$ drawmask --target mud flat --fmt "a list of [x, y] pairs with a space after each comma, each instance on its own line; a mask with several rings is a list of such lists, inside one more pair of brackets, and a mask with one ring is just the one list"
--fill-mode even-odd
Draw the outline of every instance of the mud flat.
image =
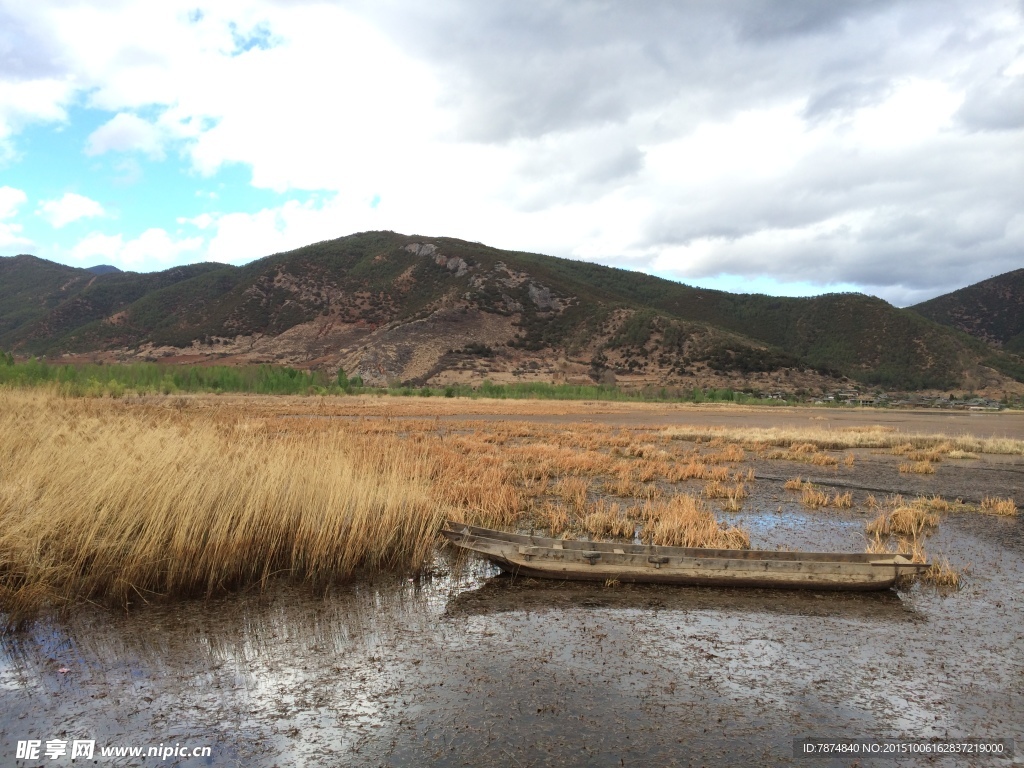
[[[945, 515], [928, 548], [972, 569], [964, 589], [949, 594], [916, 585], [907, 591], [865, 595], [563, 584], [494, 577], [489, 567], [474, 561], [459, 564], [440, 551], [432, 573], [420, 580], [375, 578], [314, 596], [302, 586], [281, 586], [212, 601], [156, 605], [126, 614], [84, 607], [62, 621], [46, 620], [0, 639], [0, 747], [3, 764], [12, 764], [17, 739], [94, 738], [98, 745], [208, 744], [211, 759], [165, 761], [166, 765], [509, 765], [848, 765], [848, 760], [794, 760], [791, 740], [804, 737], [1024, 739], [1024, 532], [1019, 518]], [[812, 512], [765, 497], [736, 514], [759, 547], [862, 548], [864, 515], [854, 511]], [[885, 764], [1021, 764], [1012, 760], [890, 759]], [[97, 757], [97, 764], [152, 764], [148, 761]]]

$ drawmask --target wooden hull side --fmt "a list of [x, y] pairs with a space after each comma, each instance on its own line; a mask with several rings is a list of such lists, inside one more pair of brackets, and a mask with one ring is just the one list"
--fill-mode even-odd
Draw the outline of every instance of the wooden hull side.
[[590, 542], [574, 542], [506, 534], [485, 529], [463, 527], [459, 530], [446, 530], [441, 533], [455, 545], [483, 556], [510, 574], [545, 579], [716, 586], [856, 591], [886, 590], [892, 587], [900, 574], [927, 568], [891, 555], [845, 557], [841, 554], [811, 553], [809, 558], [800, 558], [801, 553], [785, 553], [787, 557], [750, 557], [748, 550], [708, 550], [607, 544], [599, 550]]
[[867, 563], [892, 560], [893, 554], [799, 552], [780, 550], [747, 550], [691, 548], [622, 543], [563, 540], [498, 531], [459, 523], [448, 523], [450, 530], [442, 530], [442, 534], [453, 541], [468, 534], [470, 538], [480, 538], [517, 545], [550, 547], [556, 543], [566, 550], [585, 551], [595, 551], [613, 553], [621, 551], [627, 554], [650, 555], [662, 555], [672, 557], [698, 557], [705, 558], [724, 557], [743, 560], [800, 562], [819, 561], [853, 563]]
[[528, 563], [519, 563], [497, 556], [487, 556], [487, 559], [512, 576], [567, 581], [584, 581], [605, 582], [615, 580], [621, 583], [644, 583], [670, 585], [783, 589], [801, 589], [831, 591], [879, 591], [892, 588], [897, 577], [891, 573], [887, 576], [871, 574], [865, 578], [849, 576], [841, 578], [823, 578], [819, 575], [806, 574], [786, 576], [778, 575], [768, 578], [752, 574], [742, 575], [735, 573], [695, 573], [666, 568], [640, 573], [600, 566], [558, 567], [535, 561]]

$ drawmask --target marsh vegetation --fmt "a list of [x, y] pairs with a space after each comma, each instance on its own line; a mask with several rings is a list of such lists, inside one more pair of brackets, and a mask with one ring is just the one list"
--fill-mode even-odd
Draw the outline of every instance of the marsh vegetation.
[[[9, 621], [86, 600], [121, 606], [177, 596], [208, 596], [284, 577], [320, 586], [379, 571], [419, 572], [433, 555], [439, 523], [447, 517], [494, 527], [542, 530], [552, 536], [615, 538], [681, 546], [749, 548], [752, 540], [741, 516], [764, 507], [756, 467], [795, 464], [834, 478], [859, 470], [864, 461], [898, 462], [907, 457], [937, 465], [956, 452], [1020, 455], [1021, 440], [902, 434], [880, 428], [832, 431], [630, 428], [577, 420], [565, 424], [517, 420], [516, 415], [554, 413], [554, 404], [494, 405], [507, 419], [483, 420], [488, 404], [445, 399], [442, 406], [402, 411], [379, 398], [231, 398], [222, 396], [111, 398], [68, 398], [56, 391], [34, 388], [0, 390], [0, 575], [0, 602]], [[979, 504], [958, 503], [938, 495], [878, 500], [796, 477], [784, 484], [796, 503], [824, 514], [876, 514], [865, 526], [870, 546], [895, 546], [924, 558], [923, 541], [942, 513], [974, 511], [1007, 516], [1018, 514], [1015, 499], [991, 493]]]

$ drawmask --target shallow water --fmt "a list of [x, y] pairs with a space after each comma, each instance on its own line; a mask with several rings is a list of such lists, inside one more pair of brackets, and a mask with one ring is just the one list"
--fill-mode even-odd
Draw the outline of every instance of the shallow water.
[[[96, 758], [96, 765], [360, 765], [419, 766], [849, 764], [845, 761], [794, 759], [791, 740], [804, 737], [905, 738], [982, 737], [1024, 739], [1024, 537], [1021, 520], [946, 514], [927, 549], [973, 567], [966, 588], [950, 594], [916, 586], [906, 592], [858, 594], [567, 584], [500, 578], [478, 561], [458, 565], [440, 553], [432, 579], [385, 579], [349, 585], [318, 598], [299, 585], [205, 602], [152, 606], [127, 614], [84, 608], [62, 621], [48, 621], [0, 639], [0, 765], [29, 765], [13, 760], [18, 739], [94, 738], [98, 745], [208, 744], [210, 759]], [[864, 516], [854, 512], [807, 513], [780, 495], [756, 499], [733, 517], [750, 528], [755, 548], [862, 549]], [[966, 764], [912, 757], [897, 764]], [[1009, 759], [992, 759], [968, 764], [1011, 764]], [[71, 764], [66, 758], [30, 764]]]

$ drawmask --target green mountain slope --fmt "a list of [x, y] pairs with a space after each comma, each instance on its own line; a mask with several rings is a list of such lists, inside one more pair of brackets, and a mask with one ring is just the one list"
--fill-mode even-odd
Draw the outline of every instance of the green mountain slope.
[[989, 343], [1024, 354], [1024, 269], [1018, 269], [915, 305], [910, 309], [935, 322], [955, 328]]
[[[768, 387], [790, 375], [818, 377], [815, 384], [841, 374], [868, 384], [905, 388], [953, 388], [995, 376], [992, 365], [1019, 381], [1011, 356], [921, 316], [864, 295], [844, 294], [802, 299], [733, 294], [695, 288], [634, 272], [536, 254], [505, 251], [449, 238], [411, 237], [389, 232], [367, 232], [272, 255], [241, 267], [201, 264], [151, 274], [113, 273], [98, 275], [28, 257], [0, 260], [0, 346], [23, 353], [50, 354], [117, 350], [125, 354], [192, 355], [329, 368], [339, 365], [378, 381], [435, 381], [470, 376], [615, 376], [638, 384], [724, 382]], [[786, 379], [792, 386], [813, 384], [812, 379]]]

